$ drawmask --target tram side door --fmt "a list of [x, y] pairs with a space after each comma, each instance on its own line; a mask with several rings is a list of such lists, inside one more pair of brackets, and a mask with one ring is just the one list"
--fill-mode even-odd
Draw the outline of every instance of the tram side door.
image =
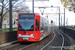
[[38, 24], [40, 24], [38, 20], [36, 18], [35, 30], [36, 34], [37, 32], [36, 38], [40, 38], [40, 35], [39, 37], [40, 33], [40, 25]]

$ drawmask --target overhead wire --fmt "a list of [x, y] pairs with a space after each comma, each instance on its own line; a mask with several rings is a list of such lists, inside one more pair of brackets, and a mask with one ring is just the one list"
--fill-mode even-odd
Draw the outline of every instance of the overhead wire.
[[[48, 6], [42, 1], [40, 2], [44, 4], [42, 5], [45, 5], [46, 8]], [[48, 15], [47, 13], [46, 15]], [[45, 11], [45, 10], [44, 9], [44, 11]]]
[[[44, 8], [42, 13], [41, 8], [39, 8], [39, 9], [42, 15], [44, 11]], [[37, 3], [40, 5], [38, 2]]]
[[[44, 14], [45, 9], [46, 8], [43, 8], [43, 12], [42, 13], [41, 8], [39, 8], [42, 14]], [[43, 7], [46, 7], [46, 4], [44, 2], [40, 1], [42, 4], [43, 5], [45, 6]], [[38, 3], [38, 2], [37, 1], [37, 3]]]

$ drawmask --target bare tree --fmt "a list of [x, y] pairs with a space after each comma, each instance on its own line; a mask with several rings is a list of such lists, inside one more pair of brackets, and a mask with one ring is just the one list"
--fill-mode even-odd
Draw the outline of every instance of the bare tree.
[[[0, 28], [2, 28], [3, 17], [7, 14], [8, 11], [9, 13], [9, 0], [1, 0], [0, 3]], [[16, 3], [16, 2], [17, 1], [13, 2]]]
[[16, 3], [16, 7], [14, 4], [13, 9], [13, 10], [19, 12], [17, 11], [22, 11], [29, 12], [30, 11], [28, 6], [23, 3], [25, 3], [24, 0], [23, 1], [17, 4]]
[[[9, 12], [9, 0], [0, 0], [0, 28], [2, 28], [3, 17]], [[26, 0], [18, 1], [20, 0], [17, 0], [12, 2], [12, 6], [16, 9], [17, 9], [16, 4], [17, 6], [20, 1], [20, 3]], [[22, 7], [21, 9], [23, 9]], [[25, 8], [26, 8], [26, 7], [25, 6]]]

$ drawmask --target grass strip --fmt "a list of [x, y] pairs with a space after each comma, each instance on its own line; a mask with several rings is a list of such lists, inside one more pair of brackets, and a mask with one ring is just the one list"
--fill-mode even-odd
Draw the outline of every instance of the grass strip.
[[[1, 30], [0, 33], [6, 32], [10, 32], [10, 30], [8, 29], [4, 30]], [[13, 29], [12, 31], [17, 31], [17, 29]]]

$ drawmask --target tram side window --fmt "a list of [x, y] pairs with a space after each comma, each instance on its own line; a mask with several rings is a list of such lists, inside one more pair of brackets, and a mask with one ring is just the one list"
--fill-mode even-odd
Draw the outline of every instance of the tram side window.
[[38, 32], [39, 30], [39, 20], [37, 23], [38, 27]]
[[35, 31], [37, 31], [37, 18], [36, 20]]
[[43, 30], [43, 23], [41, 21], [41, 30]]
[[41, 21], [41, 30], [43, 30], [43, 18]]

